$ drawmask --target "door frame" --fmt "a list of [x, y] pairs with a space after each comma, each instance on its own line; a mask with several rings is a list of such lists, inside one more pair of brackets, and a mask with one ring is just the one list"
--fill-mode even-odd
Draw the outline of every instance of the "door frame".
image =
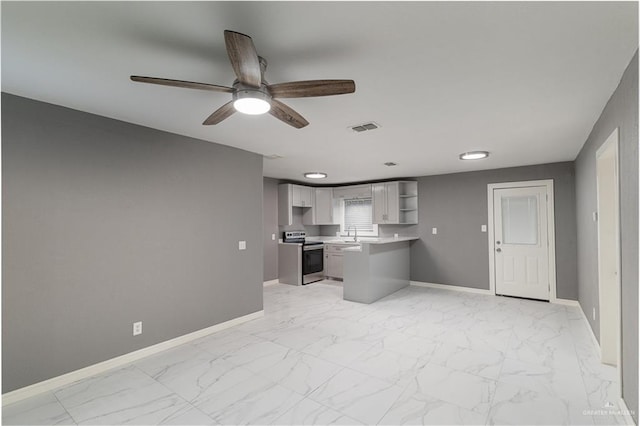
[[[617, 363], [616, 367], [618, 375], [618, 386], [621, 393], [622, 391], [622, 368], [621, 364], [622, 360], [622, 336], [621, 301], [622, 297], [621, 284], [621, 248], [620, 244], [621, 240], [620, 229], [620, 191], [619, 187], [620, 183], [619, 160], [619, 129], [616, 127], [601, 146], [597, 150], [595, 155], [596, 189], [596, 212], [600, 204], [600, 195], [598, 173], [598, 160], [611, 148], [613, 149], [615, 190], [614, 195], [616, 202], [616, 212], [618, 216], [617, 225], [615, 232], [615, 242], [617, 249], [615, 262], [618, 271], [616, 284], [618, 292], [616, 319], [617, 331], [616, 341], [617, 349]], [[601, 247], [601, 242], [600, 215], [597, 214], [596, 232], [597, 236], [598, 298], [598, 326], [602, 334], [602, 324], [603, 318], [601, 306], [602, 291], [600, 279]], [[602, 350], [600, 347], [600, 360], [602, 363]]]
[[554, 198], [554, 184], [553, 179], [542, 180], [521, 181], [513, 182], [493, 183], [487, 185], [488, 201], [488, 243], [490, 275], [490, 293], [496, 295], [495, 274], [495, 246], [494, 223], [494, 189], [500, 189], [521, 188], [542, 186], [546, 187], [547, 201], [547, 227], [548, 249], [548, 262], [549, 285], [550, 289], [549, 296], [549, 302], [557, 302], [556, 279], [555, 235]]

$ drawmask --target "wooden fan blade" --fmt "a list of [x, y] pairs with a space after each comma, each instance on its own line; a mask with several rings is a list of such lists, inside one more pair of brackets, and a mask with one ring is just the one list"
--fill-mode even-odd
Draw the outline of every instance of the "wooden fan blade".
[[233, 101], [230, 101], [224, 105], [211, 114], [203, 123], [203, 125], [214, 125], [219, 123], [230, 116], [235, 113], [235, 109], [233, 105]]
[[270, 92], [273, 98], [288, 98], [311, 97], [337, 95], [342, 94], [346, 94], [355, 92], [355, 82], [352, 80], [312, 80], [308, 81], [301, 81], [276, 84], [268, 86]]
[[298, 113], [291, 108], [279, 101], [272, 99], [271, 102], [271, 108], [269, 112], [271, 115], [284, 122], [294, 127], [299, 129], [305, 127], [310, 123], [305, 119]]
[[258, 55], [252, 40], [250, 36], [225, 29], [224, 33], [227, 52], [232, 66], [239, 82], [254, 87], [259, 88], [262, 80], [261, 71]]
[[211, 84], [194, 82], [161, 78], [138, 76], [130, 76], [131, 81], [162, 85], [176, 87], [222, 92], [231, 93], [235, 90], [230, 87], [215, 85]]

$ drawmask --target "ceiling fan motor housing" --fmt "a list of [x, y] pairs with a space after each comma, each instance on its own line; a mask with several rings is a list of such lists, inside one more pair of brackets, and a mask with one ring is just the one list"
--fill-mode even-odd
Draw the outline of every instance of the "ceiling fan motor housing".
[[271, 100], [271, 96], [266, 85], [264, 83], [258, 88], [246, 85], [236, 81], [233, 85], [234, 91], [232, 95], [233, 100], [235, 100], [249, 97], [252, 98], [262, 99], [268, 102]]

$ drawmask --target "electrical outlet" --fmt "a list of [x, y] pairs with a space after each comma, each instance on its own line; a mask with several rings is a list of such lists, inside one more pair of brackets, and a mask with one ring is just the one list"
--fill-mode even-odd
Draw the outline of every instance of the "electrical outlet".
[[137, 322], [133, 323], [133, 336], [136, 336], [142, 334], [142, 321]]
[[487, 231], [487, 225], [483, 225], [485, 224], [481, 225], [481, 232], [486, 233]]
[[246, 250], [246, 241], [239, 241], [238, 248], [240, 250]]
[[593, 307], [592, 316], [592, 317], [595, 322], [596, 318], [596, 309], [597, 308]]
[[432, 234], [435, 235], [437, 234], [437, 228], [433, 227], [435, 228], [432, 228]]
[[399, 238], [399, 234], [395, 233], [394, 236], [394, 238], [397, 238], [395, 239]]

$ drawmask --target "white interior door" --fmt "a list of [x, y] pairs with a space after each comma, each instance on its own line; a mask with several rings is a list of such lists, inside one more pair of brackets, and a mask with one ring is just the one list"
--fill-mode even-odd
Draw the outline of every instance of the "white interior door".
[[549, 257], [547, 203], [547, 186], [531, 186], [526, 187], [494, 189], [493, 200], [494, 245], [493, 250], [495, 273], [495, 286], [496, 294], [546, 300], [550, 300]]

